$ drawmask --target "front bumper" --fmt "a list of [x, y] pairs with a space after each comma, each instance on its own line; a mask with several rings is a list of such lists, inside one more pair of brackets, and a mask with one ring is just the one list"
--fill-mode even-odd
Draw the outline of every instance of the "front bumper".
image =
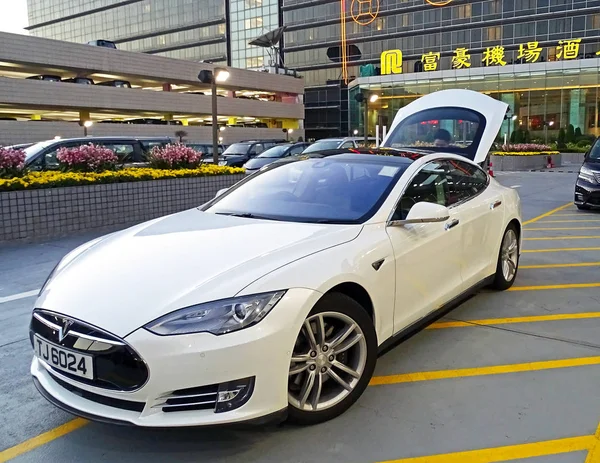
[[600, 184], [591, 182], [580, 177], [578, 177], [575, 188], [574, 203], [578, 205], [593, 207], [600, 207]]
[[[52, 369], [36, 357], [32, 360], [31, 369], [35, 385], [50, 402], [74, 414], [98, 421], [150, 427], [165, 427], [215, 425], [251, 421], [262, 422], [262, 418], [281, 417], [281, 413], [287, 409], [287, 388], [289, 364], [294, 343], [305, 318], [320, 296], [317, 292], [306, 289], [294, 289], [289, 291], [271, 312], [257, 325], [229, 334], [218, 336], [207, 333], [172, 336], [158, 336], [143, 329], [136, 330], [125, 339], [140, 355], [147, 364], [150, 374], [147, 383], [138, 390], [130, 392], [113, 391], [85, 384], [69, 378]], [[176, 391], [226, 383], [249, 377], [254, 378], [252, 393], [244, 404], [237, 409], [216, 413], [215, 408], [166, 412], [162, 409], [166, 399]]]

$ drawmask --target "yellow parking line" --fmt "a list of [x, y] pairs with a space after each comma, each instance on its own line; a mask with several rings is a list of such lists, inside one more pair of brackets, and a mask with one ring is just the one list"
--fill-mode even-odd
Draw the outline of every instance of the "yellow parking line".
[[521, 252], [526, 253], [539, 253], [556, 252], [579, 251], [595, 251], [600, 250], [600, 247], [581, 247], [579, 248], [558, 248], [542, 249], [528, 250], [524, 250]]
[[600, 463], [600, 423], [597, 428], [594, 437], [593, 435], [595, 441], [592, 448], [590, 449], [586, 458], [585, 463]]
[[431, 324], [425, 329], [440, 329], [464, 327], [473, 327], [479, 325], [485, 326], [492, 325], [539, 322], [586, 319], [600, 318], [600, 312], [585, 312], [587, 313], [558, 314], [534, 316], [512, 317], [506, 318], [484, 319], [464, 321], [450, 321], [446, 322], [442, 321]]
[[368, 385], [372, 386], [387, 385], [393, 384], [436, 380], [469, 377], [536, 371], [593, 365], [600, 365], [600, 356], [588, 357], [515, 364], [449, 370], [427, 371], [384, 376], [373, 377]]
[[530, 443], [506, 446], [443, 454], [385, 461], [379, 463], [488, 463], [530, 458], [565, 453], [589, 450], [592, 449], [596, 440], [594, 436], [579, 436], [575, 437]]
[[532, 241], [553, 240], [562, 240], [585, 239], [600, 239], [600, 236], [574, 236], [564, 235], [564, 236], [542, 237], [535, 237], [523, 238], [523, 240], [528, 241]]
[[574, 213], [564, 213], [556, 214], [557, 217], [563, 217], [570, 216], [575, 217], [575, 216], [579, 217], [586, 216], [591, 216], [595, 215], [593, 213], [585, 212], [578, 212]]
[[81, 418], [77, 418], [28, 440], [0, 452], [0, 463], [6, 462], [21, 455], [56, 439], [80, 428], [86, 425], [88, 421]]
[[600, 262], [582, 262], [580, 263], [569, 263], [549, 264], [527, 265], [519, 265], [519, 270], [528, 269], [539, 269], [558, 268], [581, 267], [587, 267], [600, 266]]
[[600, 227], [563, 227], [541, 228], [531, 228], [527, 227], [523, 229], [526, 231], [557, 231], [578, 230], [600, 230]]
[[545, 285], [527, 286], [514, 286], [508, 289], [508, 291], [536, 291], [543, 290], [564, 289], [585, 288], [600, 287], [600, 283], [574, 283], [570, 284]]
[[591, 220], [586, 219], [582, 220], [551, 220], [540, 222], [544, 224], [551, 223], [572, 223], [570, 224], [577, 223], [581, 223], [600, 222], [600, 220], [595, 219]]
[[554, 209], [550, 211], [540, 215], [527, 221], [523, 222], [523, 225], [528, 225], [532, 223], [534, 223], [542, 219], [550, 216], [557, 212], [558, 212], [572, 206], [573, 203], [569, 203]]

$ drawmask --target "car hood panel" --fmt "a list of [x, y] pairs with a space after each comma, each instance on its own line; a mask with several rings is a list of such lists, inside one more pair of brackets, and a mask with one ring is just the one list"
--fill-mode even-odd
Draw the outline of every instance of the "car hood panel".
[[216, 215], [193, 209], [139, 225], [108, 236], [74, 258], [58, 269], [38, 299], [36, 307], [52, 310], [88, 322], [122, 337], [164, 314], [187, 306], [233, 296], [255, 280], [293, 261], [328, 248], [353, 240], [360, 233], [361, 225], [343, 225], [308, 224], [259, 220]]

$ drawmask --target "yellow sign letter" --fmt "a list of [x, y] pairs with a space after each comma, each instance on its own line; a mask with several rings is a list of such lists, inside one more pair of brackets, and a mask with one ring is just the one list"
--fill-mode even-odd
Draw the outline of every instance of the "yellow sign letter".
[[403, 56], [401, 50], [390, 50], [384, 51], [381, 55], [381, 75], [392, 74], [402, 74], [402, 62]]
[[519, 47], [519, 51], [517, 59], [525, 58], [525, 61], [531, 63], [536, 62], [540, 59], [542, 48], [538, 46], [539, 42], [536, 41], [532, 42], [528, 42], [525, 47], [522, 43]]
[[557, 55], [556, 55], [558, 59], [563, 59], [567, 60], [576, 59], [578, 56], [581, 39], [571, 39], [569, 40], [563, 40], [559, 41], [559, 45], [556, 47]]
[[460, 69], [467, 68], [471, 67], [471, 57], [468, 53], [468, 48], [458, 48], [454, 51], [455, 55], [452, 59], [452, 67], [455, 69]]
[[496, 46], [494, 47], [489, 47], [484, 51], [484, 55], [482, 61], [486, 66], [497, 65], [504, 66], [507, 64], [504, 60], [505, 54], [504, 47], [500, 46]]
[[438, 52], [436, 53], [430, 52], [422, 55], [421, 61], [424, 63], [424, 71], [436, 71], [437, 69], [441, 54]]

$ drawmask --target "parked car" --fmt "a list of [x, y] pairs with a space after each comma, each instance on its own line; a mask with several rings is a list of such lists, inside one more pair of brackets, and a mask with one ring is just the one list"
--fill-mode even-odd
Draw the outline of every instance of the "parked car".
[[75, 77], [73, 78], [63, 79], [62, 82], [73, 83], [88, 85], [94, 85], [94, 81], [90, 78], [82, 77]]
[[484, 160], [504, 120], [507, 104], [467, 89], [431, 93], [403, 107], [394, 120], [388, 142], [401, 145], [423, 121], [442, 120], [459, 127], [466, 121], [478, 127], [471, 145], [424, 154], [399, 149], [373, 150], [372, 154], [352, 153], [271, 165], [241, 181], [201, 207], [162, 217], [91, 241], [70, 252], [52, 271], [35, 301], [30, 323], [30, 339], [34, 352], [30, 370], [36, 387], [49, 401], [71, 413], [106, 422], [154, 427], [212, 425], [261, 419], [288, 420], [305, 425], [327, 421], [345, 412], [367, 390], [379, 354], [486, 285], [500, 291], [512, 287], [517, 274], [522, 238], [521, 206], [517, 190], [501, 185], [477, 165]]
[[54, 82], [61, 82], [62, 80], [60, 76], [54, 75], [37, 75], [33, 76], [30, 76], [25, 79], [34, 80], [40, 80]]
[[[212, 162], [213, 160], [213, 147], [212, 143], [204, 143], [190, 142], [186, 142], [185, 145], [201, 153], [203, 162], [207, 161]], [[221, 155], [225, 149], [224, 145], [220, 144], [218, 146], [218, 154]]]
[[356, 138], [333, 138], [323, 139], [319, 140], [307, 147], [304, 153], [316, 152], [318, 151], [334, 149], [356, 148], [360, 146], [359, 145]]
[[110, 81], [105, 81], [97, 83], [94, 85], [105, 86], [115, 87], [126, 88], [132, 88], [130, 83], [129, 81], [121, 80], [112, 80]]
[[91, 143], [109, 148], [114, 151], [119, 158], [119, 162], [124, 163], [130, 163], [145, 162], [147, 154], [154, 146], [161, 146], [170, 143], [171, 139], [167, 137], [142, 137], [138, 138], [132, 137], [85, 137], [83, 138], [77, 138], [50, 140], [37, 143], [25, 149], [26, 156], [25, 167], [30, 170], [54, 170], [59, 168], [59, 163], [56, 157], [59, 149], [75, 147]]
[[277, 141], [257, 140], [251, 140], [230, 145], [222, 154], [219, 161], [219, 165], [235, 167], [242, 167], [246, 162], [265, 151], [265, 150], [277, 145]]
[[251, 159], [243, 165], [248, 175], [257, 171], [261, 168], [277, 160], [288, 157], [298, 155], [303, 152], [310, 143], [300, 142], [302, 143], [294, 143], [277, 145], [266, 150], [257, 156]]
[[115, 43], [111, 41], [105, 40], [95, 40], [93, 41], [89, 41], [88, 44], [89, 45], [97, 46], [102, 47], [114, 49], [118, 49]]
[[583, 164], [580, 169], [575, 188], [575, 205], [581, 210], [587, 210], [600, 207], [600, 136], [596, 140], [589, 151], [585, 155]]

